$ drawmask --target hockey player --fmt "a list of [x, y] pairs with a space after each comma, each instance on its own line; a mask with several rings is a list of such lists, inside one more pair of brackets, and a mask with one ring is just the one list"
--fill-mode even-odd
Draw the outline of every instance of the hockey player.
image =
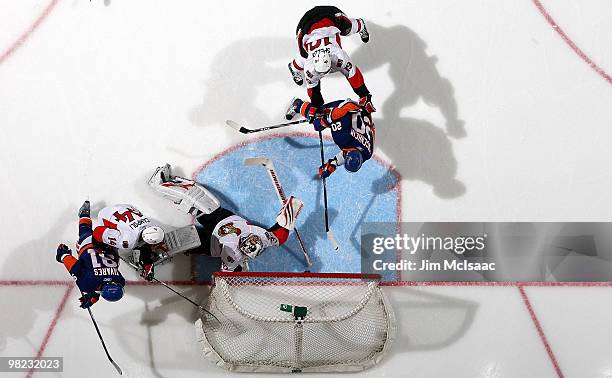
[[164, 232], [162, 228], [156, 225], [147, 218], [136, 207], [126, 204], [117, 204], [117, 205], [106, 207], [101, 210], [98, 215], [99, 226], [95, 227], [93, 234], [95, 240], [117, 249], [132, 250], [138, 250], [139, 254], [138, 260], [142, 268], [141, 276], [150, 281], [154, 278], [154, 263], [157, 257], [156, 253], [152, 252], [152, 247], [160, 243], [164, 240]]
[[59, 245], [56, 252], [56, 260], [64, 265], [75, 281], [82, 294], [79, 300], [82, 308], [88, 308], [98, 301], [100, 296], [106, 300], [112, 302], [118, 301], [123, 297], [125, 280], [118, 269], [119, 259], [117, 252], [109, 247], [92, 239], [92, 222], [90, 216], [90, 201], [85, 201], [79, 210], [79, 236], [77, 246], [78, 258], [73, 257], [69, 247], [64, 244]]
[[158, 167], [149, 181], [149, 185], [163, 196], [175, 203], [180, 211], [196, 216], [196, 227], [201, 243], [201, 247], [189, 253], [201, 253], [214, 257], [220, 257], [223, 271], [237, 271], [248, 270], [248, 260], [256, 258], [266, 248], [281, 245], [287, 240], [289, 233], [294, 227], [296, 219], [304, 205], [300, 200], [292, 196], [287, 200], [276, 219], [276, 223], [271, 227], [267, 229], [251, 224], [243, 218], [226, 209], [222, 208], [217, 198], [201, 185], [185, 178], [171, 175], [170, 165]]
[[365, 84], [361, 71], [351, 60], [347, 53], [342, 49], [340, 36], [348, 36], [356, 33], [360, 34], [362, 42], [367, 43], [370, 37], [363, 20], [350, 18], [335, 6], [316, 6], [304, 14], [297, 25], [296, 36], [299, 53], [288, 66], [295, 83], [301, 86], [306, 76], [308, 94], [313, 105], [313, 111], [324, 104], [320, 82], [321, 78], [331, 72], [341, 72], [347, 79], [353, 90], [360, 98], [360, 104], [368, 109], [370, 113], [376, 111], [371, 100], [372, 96]]
[[334, 142], [341, 150], [336, 156], [330, 159], [318, 169], [321, 178], [328, 178], [339, 166], [343, 165], [348, 172], [357, 172], [366, 160], [370, 159], [373, 153], [375, 134], [375, 127], [370, 113], [359, 104], [350, 99], [334, 101], [326, 104], [321, 108], [322, 112], [313, 117], [312, 103], [298, 99], [294, 99], [288, 110], [286, 115], [289, 120], [299, 113], [310, 120], [316, 131], [322, 131], [329, 128]]

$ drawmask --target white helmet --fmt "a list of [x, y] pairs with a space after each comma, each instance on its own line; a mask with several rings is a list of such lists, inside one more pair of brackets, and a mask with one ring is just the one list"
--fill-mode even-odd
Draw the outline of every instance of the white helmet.
[[313, 62], [315, 71], [321, 74], [326, 74], [331, 68], [331, 63], [332, 65], [331, 59], [330, 52], [328, 48], [321, 48], [313, 51]]
[[152, 227], [148, 227], [143, 230], [141, 236], [144, 241], [148, 244], [154, 245], [155, 244], [161, 243], [164, 239], [164, 232], [161, 227], [155, 226], [150, 226]]

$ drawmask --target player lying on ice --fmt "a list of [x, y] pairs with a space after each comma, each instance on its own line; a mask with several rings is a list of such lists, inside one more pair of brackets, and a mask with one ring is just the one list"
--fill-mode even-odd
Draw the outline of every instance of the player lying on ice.
[[332, 138], [341, 151], [319, 168], [319, 175], [323, 178], [329, 177], [339, 166], [343, 165], [348, 172], [357, 172], [365, 161], [372, 157], [375, 137], [375, 127], [370, 112], [365, 108], [351, 99], [334, 101], [326, 104], [319, 108], [315, 107], [309, 102], [295, 98], [286, 113], [286, 119], [291, 119], [298, 113], [309, 120], [313, 124], [315, 131], [322, 131], [330, 128]]
[[353, 90], [360, 98], [360, 104], [368, 109], [369, 113], [375, 111], [371, 101], [371, 95], [365, 84], [361, 71], [351, 60], [348, 54], [342, 49], [340, 36], [348, 36], [356, 33], [360, 34], [361, 40], [366, 44], [369, 40], [369, 35], [363, 20], [350, 18], [335, 6], [316, 6], [304, 14], [297, 25], [296, 34], [299, 53], [288, 66], [295, 83], [301, 86], [306, 75], [308, 95], [315, 106], [322, 106], [324, 102], [321, 92], [320, 80], [329, 73], [340, 72], [346, 77]]
[[99, 300], [100, 296], [106, 300], [112, 302], [118, 301], [123, 297], [125, 280], [118, 269], [119, 259], [117, 252], [109, 246], [98, 242], [93, 239], [92, 222], [90, 216], [90, 201], [85, 201], [79, 210], [79, 236], [77, 246], [78, 258], [73, 257], [71, 250], [63, 243], [58, 246], [56, 254], [56, 260], [64, 265], [75, 281], [82, 294], [79, 300], [82, 308], [88, 308]]
[[199, 253], [221, 258], [222, 270], [229, 271], [237, 271], [248, 270], [248, 260], [256, 258], [265, 248], [282, 245], [287, 239], [290, 231], [294, 228], [296, 219], [304, 204], [298, 199], [292, 196], [288, 199], [280, 211], [273, 226], [267, 229], [251, 224], [243, 218], [220, 206], [219, 200], [211, 193], [201, 185], [185, 178], [171, 175], [170, 165], [158, 167], [149, 181], [149, 185], [163, 196], [172, 201], [180, 211], [193, 215], [196, 219], [196, 227], [201, 245], [196, 249], [189, 251], [189, 253]]
[[[158, 259], [158, 255], [152, 251], [152, 248], [164, 241], [164, 231], [160, 226], [156, 225], [146, 217], [136, 207], [126, 204], [117, 204], [117, 205], [105, 207], [98, 214], [98, 220], [100, 225], [93, 230], [93, 236], [96, 241], [103, 243], [111, 247], [122, 250], [137, 251], [138, 253], [132, 253], [132, 258], [134, 262], [138, 261], [142, 269], [141, 275], [150, 282], [153, 278], [154, 274], [154, 267], [153, 263]], [[138, 255], [138, 258], [134, 258], [134, 254]]]

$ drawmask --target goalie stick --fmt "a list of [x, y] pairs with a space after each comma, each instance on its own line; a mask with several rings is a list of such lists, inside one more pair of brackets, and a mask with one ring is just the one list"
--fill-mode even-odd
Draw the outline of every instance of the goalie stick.
[[[273, 184], [280, 202], [283, 206], [287, 199], [279, 179], [272, 161], [270, 159], [263, 157], [258, 158], [249, 158], [245, 159], [244, 164], [248, 166], [261, 165], [266, 169]], [[294, 230], [300, 246], [304, 255], [307, 264], [310, 268], [312, 264], [309, 256], [307, 252], [303, 241], [296, 226]]]
[[273, 125], [254, 129], [249, 129], [232, 120], [226, 120], [226, 124], [236, 130], [244, 134], [248, 134], [275, 129], [285, 127], [292, 125], [308, 122], [307, 118], [306, 119], [298, 120], [290, 122]]

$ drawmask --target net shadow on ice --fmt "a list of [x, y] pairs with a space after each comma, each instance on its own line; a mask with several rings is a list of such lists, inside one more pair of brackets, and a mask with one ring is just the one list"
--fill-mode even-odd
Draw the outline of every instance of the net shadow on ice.
[[449, 346], [461, 339], [469, 330], [473, 324], [479, 304], [475, 302], [445, 295], [431, 293], [420, 289], [403, 287], [400, 295], [396, 292], [388, 292], [394, 311], [397, 323], [396, 338], [391, 349], [391, 357], [396, 354], [415, 351], [438, 350]]

